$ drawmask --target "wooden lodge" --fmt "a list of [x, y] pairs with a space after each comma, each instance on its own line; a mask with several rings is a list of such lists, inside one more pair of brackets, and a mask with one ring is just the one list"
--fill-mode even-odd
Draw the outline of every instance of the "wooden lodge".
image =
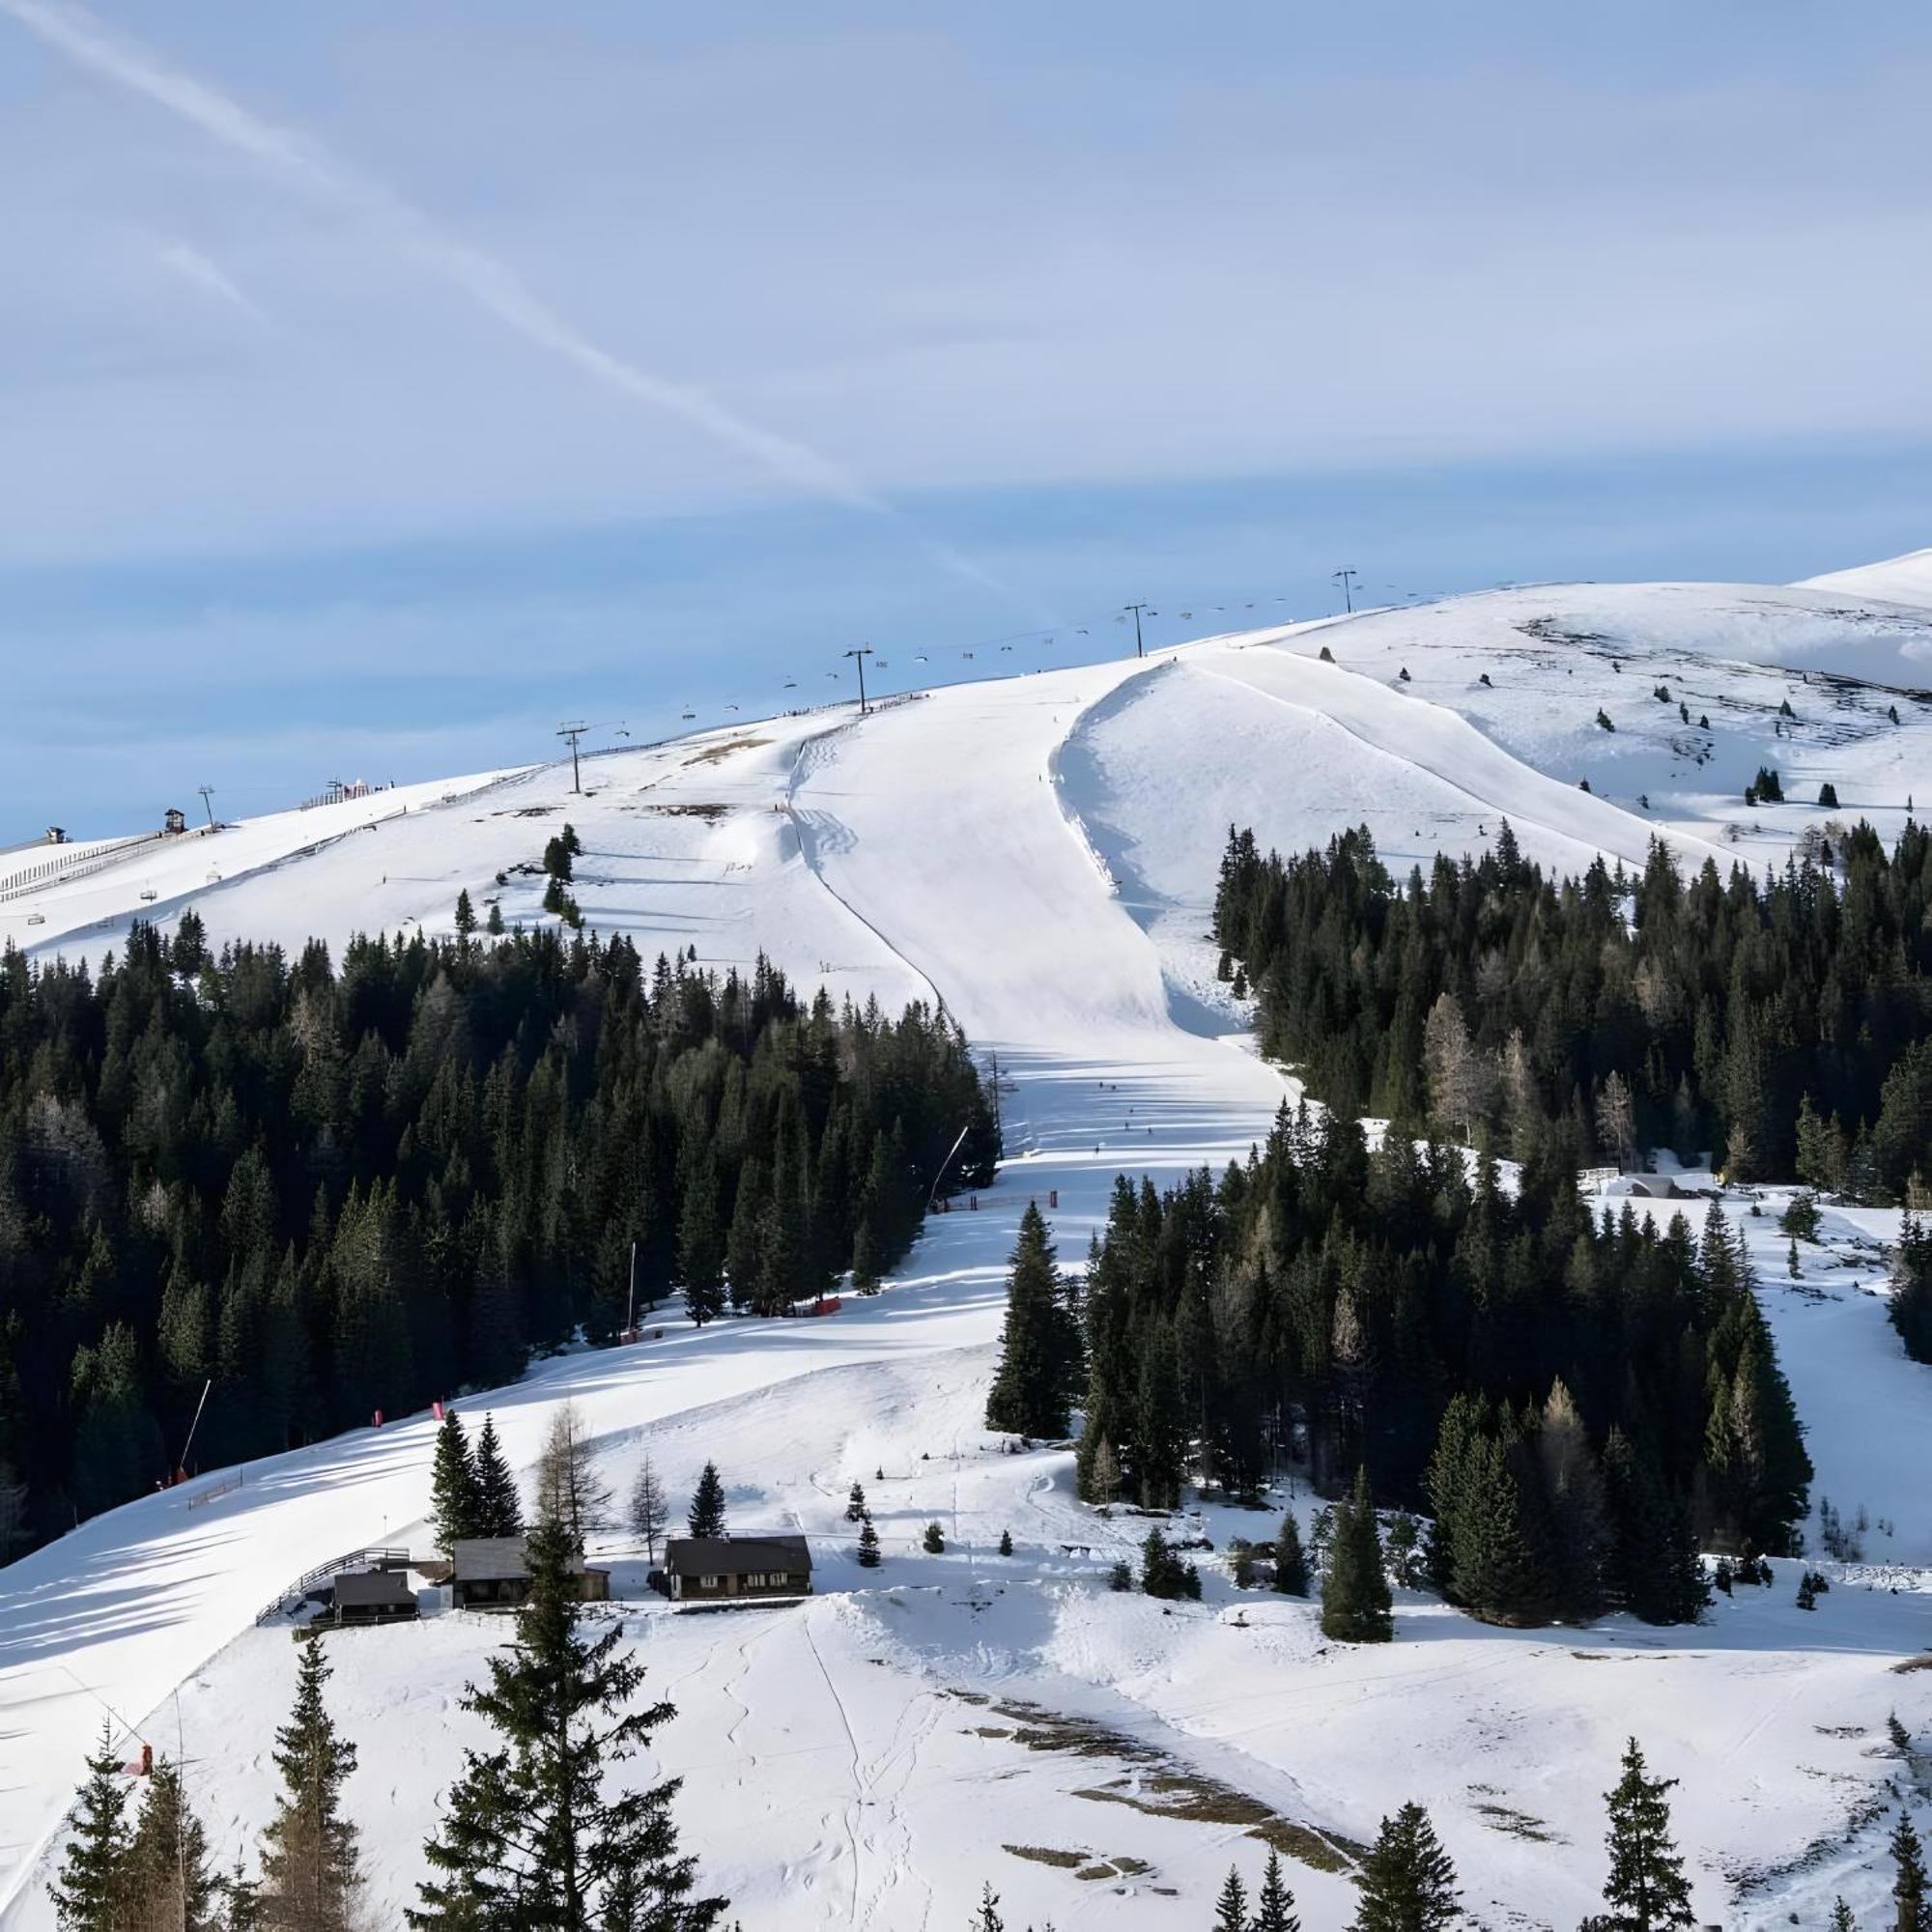
[[336, 1626], [386, 1623], [415, 1619], [419, 1613], [418, 1599], [406, 1571], [385, 1568], [339, 1573], [333, 1579], [327, 1618]]
[[661, 1588], [674, 1601], [689, 1603], [796, 1597], [811, 1593], [811, 1559], [804, 1535], [782, 1534], [767, 1536], [670, 1539], [667, 1544]]
[[[449, 1580], [452, 1605], [458, 1609], [513, 1610], [527, 1601], [531, 1582], [526, 1557], [526, 1540], [522, 1536], [457, 1540], [453, 1550]], [[579, 1558], [573, 1564], [582, 1602], [602, 1602], [609, 1598], [610, 1577], [608, 1571], [586, 1567]]]

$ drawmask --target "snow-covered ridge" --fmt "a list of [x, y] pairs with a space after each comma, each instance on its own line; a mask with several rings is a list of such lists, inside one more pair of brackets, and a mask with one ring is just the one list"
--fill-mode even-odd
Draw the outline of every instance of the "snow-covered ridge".
[[[1056, 747], [1071, 729], [1076, 698], [1147, 708], [1136, 791], [1153, 819], [1198, 831], [1194, 800], [1210, 788], [1223, 833], [1236, 818], [1276, 844], [1321, 843], [1342, 823], [1366, 821], [1396, 864], [1483, 848], [1507, 814], [1533, 854], [1567, 871], [1602, 855], [1639, 864], [1653, 836], [1666, 837], [1688, 861], [1776, 860], [1812, 821], [1821, 786], [1833, 785], [1841, 818], [1867, 817], [1889, 838], [1932, 781], [1932, 609], [1849, 601], [1827, 587], [1660, 584], [1535, 586], [1207, 640], [1149, 659], [1052, 671], [1009, 682], [1061, 723], [1026, 782], [1059, 783]], [[542, 884], [529, 869], [554, 825], [569, 817], [589, 846], [576, 895], [591, 924], [651, 948], [695, 944], [704, 959], [745, 961], [763, 944], [799, 977], [867, 987], [883, 950], [829, 930], [784, 874], [811, 831], [810, 778], [858, 720], [836, 712], [730, 725], [584, 761], [583, 796], [572, 794], [569, 763], [403, 787], [348, 803], [255, 818], [208, 836], [159, 842], [92, 877], [0, 900], [0, 937], [31, 951], [101, 953], [136, 916], [165, 923], [192, 904], [215, 939], [342, 942], [353, 930], [449, 929], [457, 892], [500, 901], [506, 919], [537, 920]], [[998, 682], [938, 690], [923, 704], [874, 712], [863, 735], [884, 745], [934, 737], [943, 757], [965, 750]], [[1766, 764], [1781, 772], [1786, 806], [1747, 809], [1744, 788]], [[900, 770], [909, 810], [935, 778]], [[1212, 853], [1190, 865], [1211, 881]]]
[[1825, 574], [1803, 581], [1803, 586], [1842, 592], [1852, 596], [1901, 605], [1932, 607], [1932, 548], [1917, 550], [1884, 561]]

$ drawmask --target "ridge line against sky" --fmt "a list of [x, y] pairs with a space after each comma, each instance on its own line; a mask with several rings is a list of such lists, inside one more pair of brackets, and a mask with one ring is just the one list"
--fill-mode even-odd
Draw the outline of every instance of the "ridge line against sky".
[[1313, 14], [1236, 0], [1210, 31], [1148, 0], [922, 11], [846, 0], [807, 15], [769, 0], [716, 14], [602, 0], [545, 16], [506, 0], [340, 0], [315, 11], [245, 1], [0, 0], [0, 639], [6, 693], [0, 838], [140, 826], [206, 781], [236, 813], [291, 804], [335, 774], [424, 778], [544, 756], [564, 716], [646, 734], [855, 694], [849, 648], [869, 641], [879, 689], [1134, 646], [1115, 613], [1145, 599], [1150, 647], [1250, 615], [1325, 615], [1345, 563], [1372, 602], [1412, 602], [1520, 579], [1781, 582], [1914, 549], [1932, 537], [1932, 403], [1919, 350], [1932, 303], [1932, 207], [1915, 190], [1917, 108], [1932, 79], [1932, 14], [1899, 0], [1829, 20], [1788, 0], [1741, 15], [1648, 0], [1589, 19], [1500, 0], [1451, 20], [1420, 0]]
[[840, 466], [800, 441], [745, 419], [700, 388], [652, 373], [594, 343], [526, 285], [509, 265], [451, 233], [421, 208], [378, 179], [339, 159], [317, 143], [277, 127], [70, 0], [0, 0], [0, 11], [91, 73], [148, 99], [217, 141], [320, 198], [378, 216], [422, 262], [527, 341], [564, 358], [596, 381], [639, 403], [668, 412], [810, 495], [895, 523], [934, 564], [1031, 612], [1011, 587], [952, 547], [924, 533], [899, 509]]

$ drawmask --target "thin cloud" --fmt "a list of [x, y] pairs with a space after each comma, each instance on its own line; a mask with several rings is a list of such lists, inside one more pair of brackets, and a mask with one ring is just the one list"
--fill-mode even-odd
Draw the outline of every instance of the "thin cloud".
[[785, 483], [826, 500], [900, 524], [920, 550], [939, 566], [1010, 601], [1010, 589], [969, 558], [916, 530], [902, 513], [840, 466], [799, 441], [745, 419], [700, 388], [654, 374], [598, 346], [539, 297], [506, 264], [452, 234], [388, 185], [330, 155], [322, 145], [274, 125], [67, 0], [0, 0], [2, 13], [93, 74], [146, 99], [317, 200], [380, 221], [413, 256], [519, 335], [629, 399], [670, 415], [744, 455]]
[[173, 242], [159, 249], [159, 261], [184, 280], [259, 322], [267, 320], [262, 310], [216, 263], [200, 250], [185, 242]]

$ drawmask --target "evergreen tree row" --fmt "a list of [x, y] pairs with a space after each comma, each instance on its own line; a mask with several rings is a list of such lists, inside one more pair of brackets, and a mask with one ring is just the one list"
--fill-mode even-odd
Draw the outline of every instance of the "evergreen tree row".
[[272, 1759], [279, 1780], [275, 1808], [262, 1839], [260, 1879], [214, 1871], [204, 1828], [192, 1811], [178, 1766], [157, 1758], [147, 1773], [137, 1817], [129, 1820], [131, 1779], [112, 1749], [112, 1728], [105, 1728], [70, 1818], [71, 1835], [51, 1891], [62, 1932], [355, 1932], [365, 1922], [357, 1830], [342, 1807], [343, 1785], [356, 1766], [357, 1748], [339, 1733], [323, 1700], [329, 1670], [320, 1641], [307, 1639], [299, 1648], [296, 1695], [289, 1722], [277, 1730]]
[[773, 1314], [829, 1290], [849, 1267], [863, 1289], [906, 1251], [954, 1138], [968, 1130], [944, 1184], [982, 1185], [999, 1152], [995, 1121], [958, 1029], [942, 1010], [805, 1004], [765, 961], [747, 978], [661, 959], [647, 971], [631, 945], [542, 932], [488, 940], [356, 939], [337, 969], [318, 943], [291, 961], [275, 947], [235, 947], [212, 958], [191, 914], [170, 940], [144, 926], [98, 972], [0, 954], [0, 1557], [168, 1479], [206, 1384], [213, 1383], [193, 1449], [198, 1465], [258, 1456], [520, 1374], [531, 1350], [614, 1336], [626, 1319], [635, 1243], [638, 1308], [678, 1293], [698, 1321], [727, 1307]]
[[1811, 1470], [1791, 1399], [1733, 1230], [1714, 1207], [1698, 1238], [1680, 1215], [1662, 1231], [1629, 1210], [1594, 1221], [1566, 1167], [1525, 1172], [1515, 1194], [1500, 1186], [1492, 1164], [1396, 1129], [1371, 1153], [1358, 1123], [1338, 1115], [1282, 1111], [1265, 1147], [1214, 1181], [1204, 1170], [1165, 1195], [1121, 1179], [1083, 1282], [1087, 1379], [1077, 1468], [1083, 1496], [1172, 1507], [1185, 1479], [1250, 1494], [1288, 1461], [1305, 1463], [1319, 1491], [1339, 1495], [1360, 1469], [1378, 1500], [1433, 1517], [1435, 1574], [1450, 1596], [1483, 1616], [1526, 1623], [1586, 1618], [1616, 1605], [1662, 1623], [1693, 1617], [1704, 1600], [1697, 1550], [1784, 1553], [1805, 1510]]
[[1626, 1165], [1644, 1148], [1669, 1148], [1686, 1160], [1708, 1150], [1734, 1180], [1792, 1176], [1872, 1204], [1917, 1199], [1932, 1115], [1932, 836], [1911, 823], [1889, 854], [1863, 823], [1758, 881], [1740, 866], [1723, 881], [1711, 862], [1686, 883], [1661, 842], [1638, 874], [1594, 863], [1582, 878], [1553, 879], [1524, 861], [1506, 822], [1492, 851], [1476, 861], [1442, 858], [1399, 885], [1379, 862], [1366, 827], [1337, 836], [1324, 851], [1285, 859], [1234, 831], [1221, 866], [1213, 926], [1226, 974], [1255, 992], [1264, 1050], [1305, 1070], [1311, 1090], [1341, 1110], [1435, 1123], [1468, 1140], [1492, 1128], [1504, 1151], [1530, 1164], [1579, 1164], [1591, 1153]]

